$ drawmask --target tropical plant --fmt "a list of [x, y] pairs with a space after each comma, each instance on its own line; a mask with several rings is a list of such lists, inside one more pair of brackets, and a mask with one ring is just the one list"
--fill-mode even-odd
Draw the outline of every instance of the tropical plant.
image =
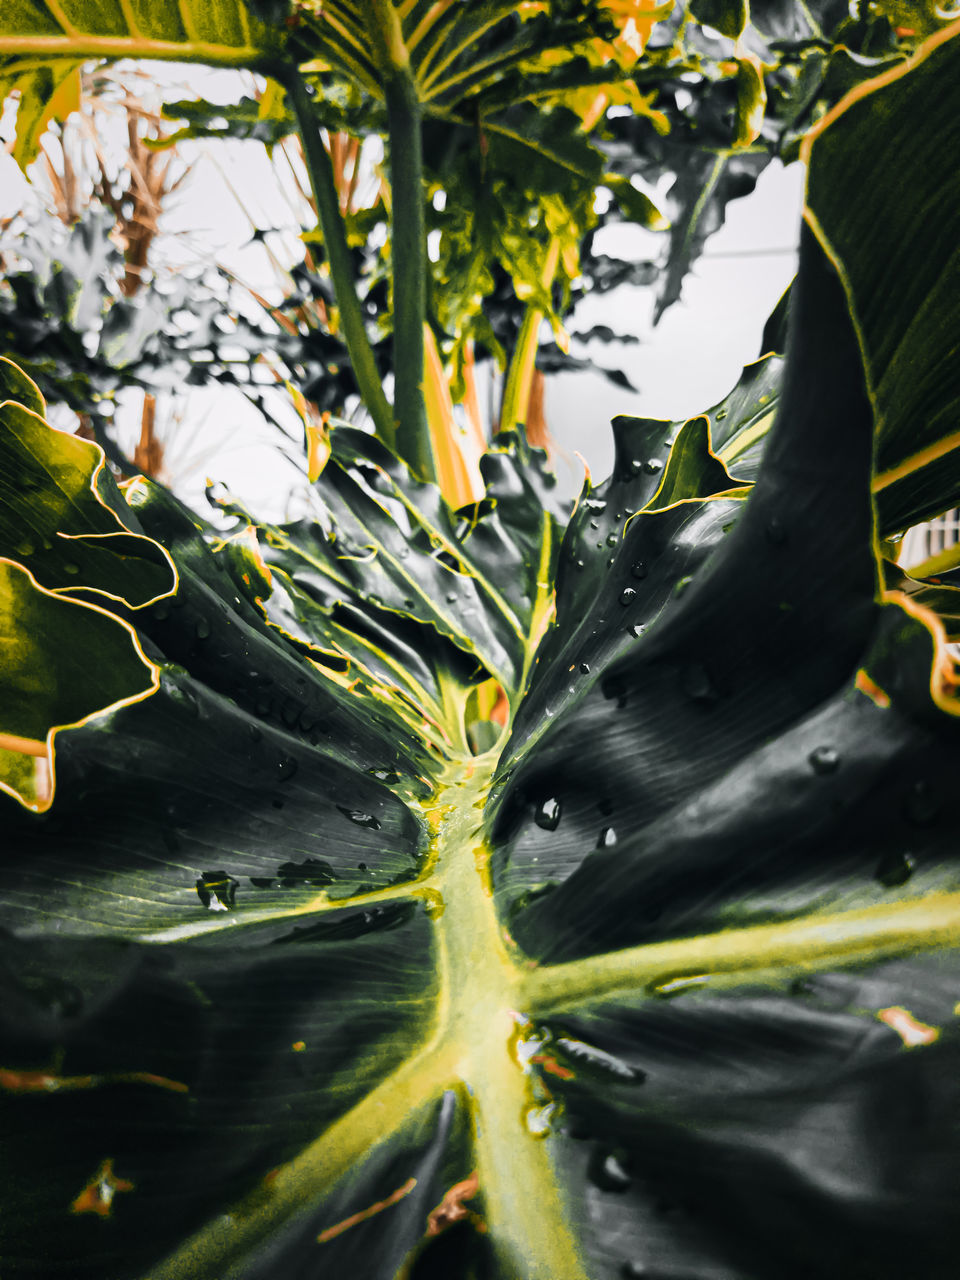
[[[544, 44], [593, 7], [332, 2], [288, 37], [232, 4], [47, 3], [48, 30], [26, 2], [0, 17], [0, 55], [38, 90], [64, 81], [62, 58], [178, 54], [271, 67], [298, 107], [342, 321], [356, 301], [327, 198], [328, 164], [294, 62], [322, 50], [386, 98], [392, 154], [394, 406], [376, 383], [375, 436], [343, 425], [308, 434], [318, 520], [269, 527], [224, 500], [233, 530], [214, 530], [148, 478], [115, 483], [97, 446], [48, 428], [38, 388], [13, 363], [0, 363], [0, 778], [4, 838], [0, 1097], [6, 1161], [0, 1244], [4, 1276], [242, 1280], [331, 1275], [577, 1280], [653, 1275], [734, 1280], [820, 1276], [945, 1280], [956, 1271], [959, 885], [950, 793], [959, 748], [956, 678], [942, 618], [958, 615], [951, 587], [905, 581], [886, 556], [889, 539], [960, 494], [956, 123], [960, 106], [960, 25], [929, 37], [915, 55], [853, 93], [804, 140], [809, 172], [800, 268], [789, 306], [788, 349], [751, 365], [726, 400], [688, 423], [616, 419], [616, 470], [568, 513], [522, 433], [501, 432], [482, 461], [485, 496], [454, 509], [441, 496], [419, 385], [425, 300], [415, 121], [427, 54], [458, 69], [464, 31], [491, 22], [500, 84], [533, 32]], [[358, 303], [350, 351], [365, 392], [365, 319]], [[46, 109], [25, 95], [27, 126]]]

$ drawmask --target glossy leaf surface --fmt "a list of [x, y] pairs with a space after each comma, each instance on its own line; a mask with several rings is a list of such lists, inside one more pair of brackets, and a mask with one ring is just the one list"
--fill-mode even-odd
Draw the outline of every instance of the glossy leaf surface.
[[[336, 429], [318, 484], [318, 525], [206, 530], [160, 488], [138, 480], [123, 488], [120, 520], [167, 550], [177, 569], [176, 595], [136, 609], [103, 595], [105, 609], [135, 627], [160, 682], [152, 695], [61, 733], [57, 802], [41, 817], [3, 800], [0, 1100], [9, 1167], [1, 1229], [5, 1277], [228, 1279], [334, 1275], [591, 1280], [640, 1275], [738, 1280], [834, 1273], [874, 1280], [952, 1277], [956, 1256], [959, 872], [950, 802], [960, 743], [953, 673], [936, 616], [881, 581], [872, 497], [878, 410], [843, 286], [858, 290], [806, 232], [786, 353], [751, 366], [726, 402], [688, 424], [620, 419], [614, 476], [583, 494], [554, 561], [562, 521], [537, 460], [510, 439], [485, 461], [486, 499], [454, 514], [365, 436]], [[957, 103], [957, 40], [909, 72], [923, 103]], [[483, 755], [464, 745], [493, 677], [511, 703], [507, 732]], [[21, 408], [3, 434], [12, 472], [33, 465]], [[861, 119], [842, 114], [822, 138], [862, 146]], [[892, 85], [870, 99], [872, 128], [890, 129]], [[892, 326], [900, 292], [894, 269], [884, 274]], [[62, 468], [75, 479], [81, 464], [64, 441]], [[821, 140], [813, 144], [811, 193], [818, 191]], [[542, 639], [555, 580], [556, 624]], [[957, 501], [947, 476], [937, 501]]]

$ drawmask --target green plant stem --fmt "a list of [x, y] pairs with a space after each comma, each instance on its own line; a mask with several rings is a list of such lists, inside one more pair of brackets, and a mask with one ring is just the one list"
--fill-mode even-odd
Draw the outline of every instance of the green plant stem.
[[321, 139], [304, 81], [296, 68], [284, 68], [279, 74], [287, 91], [296, 117], [330, 271], [343, 334], [362, 399], [373, 420], [378, 436], [391, 450], [397, 448], [397, 435], [393, 412], [385, 396], [371, 345], [367, 336], [363, 314], [354, 281], [353, 267], [348, 246], [330, 159]]
[[392, 233], [395, 402], [398, 451], [422, 480], [436, 481], [437, 465], [428, 428], [423, 388], [424, 354], [423, 328], [426, 315], [427, 257], [422, 172], [421, 114], [413, 80], [404, 68], [387, 76], [385, 86], [388, 119]]

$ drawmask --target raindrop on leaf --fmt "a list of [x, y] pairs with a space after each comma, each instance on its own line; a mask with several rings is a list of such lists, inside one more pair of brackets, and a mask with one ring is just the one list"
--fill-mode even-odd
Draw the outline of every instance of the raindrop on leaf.
[[372, 768], [367, 772], [372, 776], [378, 780], [387, 783], [396, 783], [400, 781], [400, 776], [395, 770], [391, 770], [379, 768]]
[[298, 769], [298, 761], [291, 756], [281, 757], [277, 764], [277, 775], [281, 781], [289, 781], [296, 773]]
[[874, 876], [884, 887], [891, 888], [903, 885], [911, 876], [915, 867], [915, 860], [910, 854], [900, 851], [892, 851], [884, 856], [879, 863]]
[[208, 639], [211, 633], [210, 625], [207, 619], [203, 617], [199, 617], [195, 624], [195, 634], [199, 640], [204, 640]]
[[607, 826], [602, 829], [598, 838], [597, 848], [611, 847], [617, 843], [617, 837], [615, 829], [611, 826]]
[[656, 475], [663, 469], [663, 462], [659, 459], [654, 458], [646, 461], [643, 465], [643, 472], [649, 475]]
[[816, 774], [825, 775], [835, 772], [840, 763], [840, 757], [838, 751], [830, 746], [822, 746], [815, 749], [807, 758], [810, 764]]
[[590, 668], [589, 664], [585, 662], [581, 662], [579, 665], [579, 672], [584, 675], [590, 674]]
[[196, 890], [201, 902], [208, 910], [220, 912], [233, 908], [236, 892], [239, 882], [223, 870], [202, 872], [196, 883]]
[[631, 575], [634, 579], [641, 580], [645, 579], [648, 574], [648, 568], [645, 562], [641, 561], [635, 561], [631, 568]]
[[709, 981], [709, 975], [703, 974], [690, 974], [688, 975], [677, 975], [649, 984], [648, 989], [650, 994], [662, 999], [670, 999], [703, 987]]
[[606, 541], [607, 545], [611, 547], [617, 546], [620, 540], [618, 533], [613, 532], [608, 535]]
[[598, 1152], [590, 1162], [589, 1175], [594, 1184], [601, 1190], [618, 1193], [626, 1192], [631, 1183], [631, 1176], [625, 1168], [617, 1154], [612, 1152], [606, 1153]]
[[636, 598], [637, 594], [635, 589], [628, 587], [622, 590], [619, 596], [619, 603], [623, 606], [628, 606], [632, 604]]
[[352, 810], [338, 805], [337, 808], [346, 818], [357, 825], [374, 830], [381, 830], [381, 823], [373, 816], [362, 811]]
[[551, 797], [545, 799], [538, 805], [534, 817], [537, 826], [548, 831], [556, 830], [559, 824], [561, 815], [561, 802], [556, 798]]
[[65, 562], [63, 565], [63, 571], [69, 575], [74, 576], [80, 573], [80, 565], [74, 562]]

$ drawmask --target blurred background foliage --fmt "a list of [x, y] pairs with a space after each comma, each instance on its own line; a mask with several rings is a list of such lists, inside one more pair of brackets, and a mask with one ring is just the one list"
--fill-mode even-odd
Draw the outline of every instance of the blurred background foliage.
[[[559, 371], [597, 367], [618, 386], [630, 387], [630, 334], [577, 321], [582, 299], [632, 285], [654, 291], [656, 320], [680, 298], [687, 277], [733, 201], [750, 194], [768, 164], [795, 160], [803, 133], [850, 89], [907, 56], [915, 43], [943, 20], [936, 8], [893, 0], [849, 5], [837, 0], [705, 0], [657, 5], [656, 0], [498, 4], [465, 48], [432, 43], [418, 72], [427, 93], [423, 131], [430, 273], [424, 378], [431, 425], [456, 439], [466, 467], [447, 490], [459, 502], [476, 495], [477, 459], [493, 432], [524, 423], [532, 441], [550, 448], [543, 379]], [[270, 78], [245, 75], [233, 106], [195, 96], [164, 102], [140, 71], [85, 67], [78, 109], [48, 133], [30, 173], [36, 196], [0, 224], [0, 347], [34, 377], [64, 426], [99, 440], [118, 472], [143, 471], [176, 485], [178, 469], [212, 459], [226, 441], [182, 408], [187, 388], [237, 387], [275, 431], [277, 448], [300, 463], [332, 416], [365, 423], [350, 359], [342, 337], [321, 234], [313, 230], [317, 221], [285, 90]], [[383, 168], [386, 129], [383, 102], [331, 46], [330, 15], [320, 5], [271, 2], [266, 17], [286, 24], [307, 62], [312, 107], [330, 155], [371, 344], [384, 384], [392, 382], [389, 201]], [[290, 210], [287, 227], [249, 225], [251, 240], [262, 245], [274, 275], [270, 289], [252, 287], [223, 265], [162, 252], [164, 214], [191, 182], [185, 143], [228, 138], [262, 143]], [[643, 261], [598, 251], [599, 231], [619, 221], [659, 232], [660, 252]], [[600, 342], [616, 355], [602, 365], [570, 348]], [[117, 426], [120, 403], [139, 416], [135, 437]]]

